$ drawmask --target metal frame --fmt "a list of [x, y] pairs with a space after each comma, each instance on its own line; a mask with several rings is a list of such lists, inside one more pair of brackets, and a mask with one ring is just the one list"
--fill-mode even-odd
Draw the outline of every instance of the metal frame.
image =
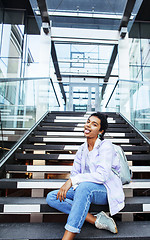
[[[114, 65], [118, 52], [118, 45], [115, 45], [113, 49], [109, 64], [107, 70], [104, 80], [104, 83], [108, 82], [111, 75], [110, 75]], [[108, 85], [104, 84], [102, 90], [101, 94], [102, 92], [102, 98], [105, 92], [106, 86]]]
[[[38, 6], [39, 8], [42, 21], [42, 23], [48, 23], [49, 28], [50, 26], [50, 21], [47, 8], [46, 1], [44, 0], [37, 0]], [[47, 27], [43, 27], [43, 29], [46, 35], [47, 34], [49, 33], [49, 29]]]
[[132, 11], [136, 2], [136, 0], [128, 0], [125, 7], [122, 19], [119, 27], [119, 31], [120, 31], [122, 27], [127, 27], [131, 16]]
[[109, 98], [106, 105], [105, 104], [105, 109], [107, 107], [109, 103], [114, 92], [119, 82], [119, 81], [118, 79], [115, 85]]
[[[92, 12], [84, 11], [86, 12], [80, 11], [70, 11], [72, 10], [68, 11], [66, 10], [62, 11], [64, 10], [55, 11], [55, 12], [52, 10], [48, 10], [48, 12], [49, 16], [68, 17], [86, 18], [90, 18], [107, 19], [120, 20], [122, 19], [122, 15], [120, 14], [114, 14], [109, 13], [111, 14], [102, 13]], [[40, 11], [38, 10], [37, 10], [34, 12], [38, 15], [40, 15]], [[130, 18], [133, 19], [133, 17]]]
[[56, 74], [57, 78], [60, 88], [62, 95], [64, 99], [65, 105], [66, 103], [66, 96], [62, 82], [61, 83], [62, 79], [61, 76], [58, 62], [57, 57], [55, 46], [53, 40], [51, 43], [51, 54], [54, 66], [54, 67]]
[[[71, 73], [64, 72], [60, 75], [63, 77], [67, 77], [78, 78], [99, 78], [104, 79], [105, 77], [105, 75], [95, 74], [91, 75], [93, 74], [89, 74], [87, 73], [88, 74], [82, 73], [80, 74], [79, 72], [79, 74], [74, 72], [73, 74], [73, 72]], [[110, 77], [115, 77], [115, 78], [119, 76], [117, 75], [110, 75]]]

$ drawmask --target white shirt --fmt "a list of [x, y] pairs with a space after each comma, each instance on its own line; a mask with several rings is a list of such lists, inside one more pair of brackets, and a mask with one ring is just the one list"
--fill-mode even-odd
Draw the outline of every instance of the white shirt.
[[[89, 151], [88, 148], [87, 141], [79, 147], [79, 149], [76, 154], [74, 161], [73, 167], [71, 173], [71, 178], [73, 187], [75, 188], [79, 183], [88, 181], [101, 184], [104, 184], [107, 190], [108, 201], [111, 215], [113, 215], [119, 212], [124, 206], [124, 194], [123, 190], [122, 183], [119, 177], [111, 170], [112, 166], [118, 171], [119, 171], [120, 167], [119, 160], [115, 151], [112, 143], [108, 140], [104, 140], [102, 141], [97, 138], [94, 147], [92, 151]], [[90, 171], [88, 173], [87, 169], [87, 165], [88, 166]], [[88, 157], [88, 162], [86, 166], [87, 159], [87, 155]]]

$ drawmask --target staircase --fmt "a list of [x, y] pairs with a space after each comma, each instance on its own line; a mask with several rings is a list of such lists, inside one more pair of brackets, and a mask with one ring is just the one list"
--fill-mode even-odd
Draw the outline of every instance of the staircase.
[[[67, 215], [60, 213], [46, 204], [45, 197], [49, 191], [60, 188], [69, 176], [75, 154], [78, 148], [85, 140], [83, 133], [83, 127], [85, 122], [89, 115], [88, 113], [80, 112], [52, 112], [44, 115], [34, 127], [15, 145], [13, 149], [0, 163], [0, 173], [1, 177], [0, 182], [0, 239], [53, 239], [57, 240], [62, 238]], [[130, 124], [122, 115], [114, 113], [107, 113], [109, 117], [108, 119], [109, 125], [105, 138], [110, 139], [113, 143], [121, 145], [127, 157], [131, 169], [133, 173], [133, 179], [131, 183], [123, 186], [126, 197], [126, 204], [124, 209], [114, 217], [117, 223], [119, 232], [115, 237], [115, 239], [126, 240], [135, 239], [150, 240], [150, 152], [149, 141]], [[114, 239], [113, 234], [104, 230], [99, 230], [89, 224], [85, 223], [80, 234], [75, 237], [78, 239], [89, 239], [104, 240]], [[108, 206], [100, 206], [92, 204], [89, 212], [95, 213], [103, 210], [108, 212]]]

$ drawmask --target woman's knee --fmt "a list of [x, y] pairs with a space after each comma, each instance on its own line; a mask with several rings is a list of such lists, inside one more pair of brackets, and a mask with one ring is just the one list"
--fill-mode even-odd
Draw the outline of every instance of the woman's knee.
[[76, 190], [76, 194], [78, 194], [81, 195], [79, 194], [84, 195], [89, 195], [91, 191], [91, 188], [90, 190], [88, 182], [83, 182], [79, 184]]
[[58, 190], [53, 190], [55, 191], [52, 191], [47, 194], [46, 201], [48, 205], [52, 206], [55, 201], [57, 200], [57, 196]]
[[89, 189], [89, 186], [90, 182], [82, 182], [78, 185], [77, 189], [84, 190], [85, 189]]

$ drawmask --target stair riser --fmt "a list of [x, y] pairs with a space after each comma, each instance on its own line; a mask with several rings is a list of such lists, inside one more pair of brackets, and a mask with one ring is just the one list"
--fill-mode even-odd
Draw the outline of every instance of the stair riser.
[[[29, 159], [38, 160], [64, 160], [73, 161], [75, 156], [75, 154], [30, 154], [26, 153], [28, 154], [16, 154], [16, 159], [29, 160]], [[136, 154], [132, 155], [128, 154], [130, 155], [127, 154], [126, 156], [128, 161], [141, 161], [139, 160], [146, 161], [150, 161], [150, 154]]]
[[[29, 140], [30, 142], [41, 143], [50, 143], [48, 142], [55, 143], [59, 143], [63, 144], [67, 143], [76, 144], [80, 144], [80, 146], [83, 142], [84, 144], [85, 138], [81, 139], [83, 138], [63, 138], [57, 137], [59, 138], [54, 137], [56, 138], [52, 138], [44, 137], [46, 138], [38, 137], [30, 137]], [[142, 143], [142, 139], [126, 139], [122, 138], [124, 139], [108, 139], [113, 143], [117, 143], [121, 145], [122, 144], [138, 144]]]
[[[4, 204], [6, 205], [0, 204], [0, 213], [7, 214], [22, 214], [41, 213], [58, 213], [60, 212], [46, 204], [16, 204], [18, 205], [12, 204]], [[119, 212], [122, 213], [133, 212], [136, 213], [150, 213], [150, 204], [127, 204], [124, 209]], [[107, 212], [109, 211], [109, 207], [107, 206], [99, 205], [99, 206], [92, 204], [91, 203], [90, 212], [98, 212], [103, 211]]]
[[[56, 145], [36, 145], [38, 146], [31, 144], [24, 144], [22, 149], [25, 150], [31, 151], [34, 150], [44, 150], [46, 151], [51, 150], [55, 151], [56, 150], [66, 150], [64, 151], [70, 150], [75, 151], [73, 150], [78, 150], [79, 146], [71, 145], [60, 145], [62, 144]], [[122, 149], [127, 152], [148, 152], [149, 150], [149, 146], [122, 146]]]

